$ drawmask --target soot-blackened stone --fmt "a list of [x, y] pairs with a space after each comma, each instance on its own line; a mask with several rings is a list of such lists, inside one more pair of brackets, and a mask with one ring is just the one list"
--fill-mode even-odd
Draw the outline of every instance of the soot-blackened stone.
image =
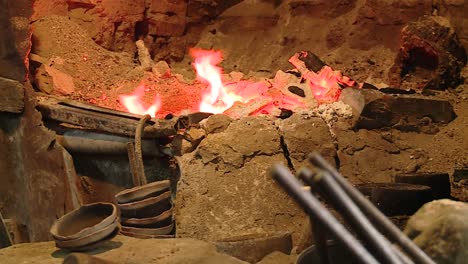
[[304, 90], [299, 87], [295, 86], [289, 86], [288, 89], [290, 92], [295, 94], [301, 97], [305, 98], [305, 94]]
[[313, 53], [309, 51], [307, 51], [300, 54], [299, 59], [303, 61], [308, 69], [313, 71], [316, 72], [320, 71], [326, 64], [317, 56]]
[[407, 24], [401, 31], [400, 44], [400, 49], [394, 64], [389, 72], [390, 85], [394, 87], [400, 87], [409, 88], [419, 91], [424, 91], [428, 89], [435, 90], [441, 90], [459, 85], [462, 80], [460, 73], [462, 69], [467, 63], [467, 57], [465, 49], [461, 44], [454, 30], [446, 18], [440, 17], [429, 16], [423, 17], [418, 20]]
[[293, 112], [292, 110], [286, 109], [281, 108], [281, 112], [279, 116], [278, 117], [282, 119], [285, 119], [290, 117], [291, 115], [292, 117]]

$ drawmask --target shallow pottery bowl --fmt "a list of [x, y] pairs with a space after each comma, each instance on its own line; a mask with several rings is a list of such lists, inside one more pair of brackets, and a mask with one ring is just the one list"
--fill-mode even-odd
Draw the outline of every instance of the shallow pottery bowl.
[[87, 251], [94, 250], [100, 247], [105, 245], [106, 243], [120, 233], [121, 229], [119, 224], [112, 232], [112, 233], [100, 240], [83, 246], [65, 248], [63, 248], [69, 251], [76, 252], [82, 252]]
[[142, 186], [132, 187], [134, 188], [124, 190], [116, 194], [115, 197], [118, 203], [122, 204], [134, 202], [157, 196], [163, 192], [169, 190], [170, 186], [170, 180], [162, 180], [164, 181], [159, 181], [146, 184]]
[[122, 231], [119, 232], [123, 235], [132, 237], [142, 239], [162, 239], [173, 238], [176, 236], [174, 235], [147, 235], [137, 234], [130, 232], [126, 232], [122, 230]]
[[127, 226], [130, 225], [137, 226], [141, 226], [150, 225], [162, 222], [170, 218], [172, 218], [173, 213], [172, 208], [168, 210], [167, 210], [160, 214], [154, 217], [144, 218], [122, 218], [121, 221], [122, 224]]
[[64, 240], [56, 240], [56, 246], [60, 248], [64, 248], [66, 249], [83, 247], [97, 242], [101, 241], [110, 235], [115, 232], [116, 229], [120, 229], [120, 226], [118, 221], [116, 218], [116, 221], [109, 225], [103, 228], [99, 229], [92, 233], [78, 238], [77, 239], [62, 241]]
[[174, 225], [172, 222], [170, 225], [164, 227], [156, 228], [142, 228], [134, 227], [122, 226], [122, 232], [127, 233], [131, 233], [137, 235], [149, 235], [153, 236], [160, 235], [167, 235], [171, 233], [173, 229]]
[[111, 203], [94, 203], [81, 206], [80, 208], [69, 213], [63, 216], [54, 223], [51, 228], [50, 231], [54, 239], [64, 241], [77, 239], [89, 235], [114, 223], [118, 218], [117, 207]]
[[121, 215], [126, 218], [145, 218], [154, 217], [168, 210], [172, 207], [171, 200], [171, 193], [172, 192], [168, 191], [156, 197], [152, 197], [139, 201], [128, 203], [118, 205], [121, 211]]

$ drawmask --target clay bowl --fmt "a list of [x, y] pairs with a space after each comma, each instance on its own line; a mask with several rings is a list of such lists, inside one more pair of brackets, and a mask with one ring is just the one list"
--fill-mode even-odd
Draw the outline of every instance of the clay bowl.
[[118, 219], [117, 209], [115, 205], [111, 203], [94, 203], [81, 206], [80, 208], [69, 213], [63, 216], [52, 225], [50, 232], [54, 238], [54, 239], [64, 241], [77, 239], [89, 235], [110, 225]]
[[128, 203], [118, 205], [121, 211], [121, 215], [126, 218], [147, 218], [154, 217], [159, 215], [165, 211], [169, 210], [172, 206], [171, 201], [171, 193], [172, 192], [168, 191], [156, 197], [152, 197], [139, 201]]
[[170, 225], [162, 227], [156, 228], [144, 228], [134, 227], [122, 226], [122, 232], [127, 233], [131, 233], [136, 235], [151, 236], [169, 235], [172, 232], [174, 225], [172, 222]]
[[120, 233], [120, 225], [118, 225], [112, 232], [111, 234], [96, 242], [95, 242], [81, 246], [76, 247], [64, 248], [65, 249], [69, 251], [76, 252], [81, 252], [95, 250], [100, 247], [106, 247], [106, 242], [110, 240]]
[[159, 181], [146, 184], [142, 186], [139, 186], [124, 190], [116, 194], [115, 197], [118, 203], [122, 204], [134, 202], [146, 199], [146, 198], [155, 197], [166, 191], [170, 188], [170, 180], [162, 180], [164, 181]]
[[173, 238], [176, 236], [172, 235], [147, 235], [137, 234], [130, 232], [126, 232], [122, 230], [122, 231], [119, 232], [123, 235], [132, 237], [142, 239], [160, 239]]
[[162, 222], [166, 221], [168, 219], [172, 219], [173, 212], [171, 207], [171, 209], [167, 210], [160, 214], [154, 217], [144, 218], [122, 218], [121, 221], [122, 225], [129, 226], [144, 226], [151, 225]]
[[120, 229], [119, 222], [117, 218], [113, 223], [103, 228], [99, 229], [94, 232], [80, 237], [76, 239], [70, 240], [56, 240], [56, 246], [60, 248], [70, 249], [83, 247], [101, 241], [109, 236], [114, 233], [116, 229]]

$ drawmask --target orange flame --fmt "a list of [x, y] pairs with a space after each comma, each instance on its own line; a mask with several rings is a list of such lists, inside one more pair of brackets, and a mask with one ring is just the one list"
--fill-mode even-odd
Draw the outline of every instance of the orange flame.
[[153, 104], [148, 107], [147, 108], [142, 100], [146, 88], [144, 84], [140, 84], [131, 94], [124, 95], [120, 95], [119, 98], [120, 103], [131, 113], [135, 114], [144, 115], [148, 114], [152, 117], [156, 117], [156, 112], [160, 109], [161, 105], [161, 101], [159, 96], [155, 96], [153, 100]]
[[355, 81], [354, 81], [347, 77], [343, 77], [340, 71], [334, 71], [330, 66], [325, 66], [317, 73], [311, 71], [303, 77], [308, 80], [313, 94], [316, 99], [320, 102], [334, 102], [338, 100], [341, 93], [341, 88], [339, 84], [351, 87], [355, 85]]
[[241, 101], [240, 97], [228, 92], [222, 81], [222, 68], [215, 66], [222, 61], [222, 56], [221, 51], [195, 49], [191, 49], [190, 52], [194, 60], [193, 65], [197, 73], [197, 78], [201, 81], [210, 85], [209, 90], [205, 92], [202, 96], [201, 102], [199, 107], [199, 111], [213, 113], [221, 113], [228, 109], [237, 101]]

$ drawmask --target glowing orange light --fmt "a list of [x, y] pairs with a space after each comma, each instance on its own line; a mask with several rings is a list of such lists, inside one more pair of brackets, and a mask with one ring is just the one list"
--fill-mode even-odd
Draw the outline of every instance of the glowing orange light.
[[145, 92], [146, 87], [142, 84], [137, 87], [131, 94], [124, 95], [120, 95], [119, 98], [120, 103], [131, 113], [136, 114], [143, 115], [147, 114], [152, 117], [156, 117], [156, 112], [160, 109], [161, 105], [161, 101], [158, 95], [154, 97], [153, 102], [154, 103], [149, 106], [147, 108], [142, 100], [142, 98]]
[[229, 94], [222, 82], [222, 69], [216, 65], [222, 61], [222, 55], [220, 51], [207, 50], [195, 49], [191, 49], [190, 52], [194, 59], [193, 65], [196, 71], [199, 80], [210, 85], [209, 90], [203, 93], [199, 108], [199, 111], [204, 112], [217, 113], [221, 113], [230, 108], [236, 101], [240, 101], [240, 98], [234, 94]]

